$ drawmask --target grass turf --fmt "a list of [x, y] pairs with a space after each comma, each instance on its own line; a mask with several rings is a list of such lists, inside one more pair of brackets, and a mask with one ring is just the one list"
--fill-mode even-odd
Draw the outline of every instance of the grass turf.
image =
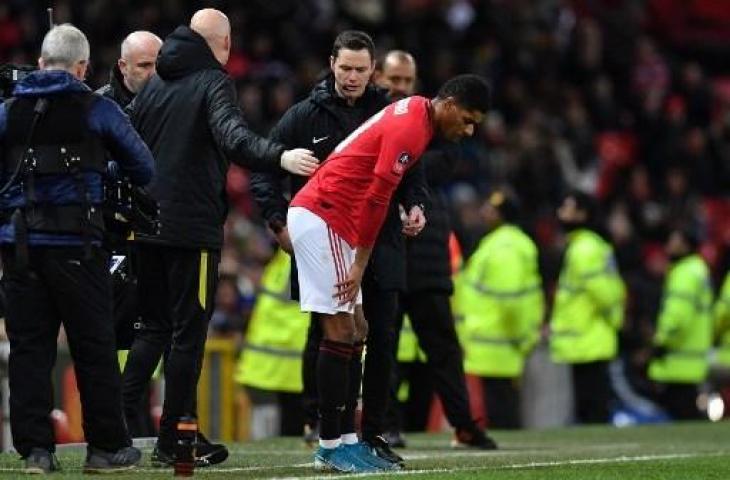
[[[730, 421], [718, 423], [691, 423], [636, 427], [621, 429], [599, 426], [537, 431], [492, 432], [501, 449], [493, 452], [450, 449], [448, 435], [408, 435], [409, 448], [400, 452], [406, 457], [407, 469], [398, 473], [367, 476], [374, 478], [401, 476], [409, 478], [447, 478], [454, 480], [481, 478], [496, 479], [564, 479], [568, 480], [659, 479], [663, 480], [708, 479], [730, 479]], [[231, 455], [224, 464], [195, 471], [196, 476], [214, 478], [324, 478], [328, 479], [360, 477], [353, 475], [328, 474], [314, 471], [311, 465], [311, 454], [296, 438], [278, 438], [263, 441], [230, 445]], [[61, 449], [58, 455], [64, 470], [53, 478], [82, 478], [83, 449]], [[172, 476], [172, 469], [153, 469], [149, 463], [149, 451], [145, 451], [141, 466], [132, 472], [104, 478], [159, 478]], [[22, 463], [16, 455], [2, 454], [0, 458], [0, 478], [27, 478], [22, 472]]]

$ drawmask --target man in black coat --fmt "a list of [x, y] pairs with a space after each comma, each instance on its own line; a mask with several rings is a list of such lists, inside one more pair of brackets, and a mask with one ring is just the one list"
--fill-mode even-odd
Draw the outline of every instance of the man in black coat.
[[[165, 40], [157, 60], [157, 72], [137, 96], [130, 107], [132, 123], [153, 152], [156, 163], [156, 174], [149, 188], [150, 194], [159, 202], [161, 230], [156, 236], [137, 235], [136, 246], [142, 327], [134, 340], [123, 375], [125, 410], [136, 410], [163, 351], [168, 350], [164, 365], [166, 387], [158, 441], [152, 457], [154, 463], [167, 464], [173, 463], [177, 421], [184, 416], [195, 417], [197, 384], [201, 368], [208, 323], [212, 314], [227, 206], [224, 188], [229, 161], [257, 170], [276, 170], [282, 167], [300, 175], [309, 175], [318, 163], [307, 149], [285, 150], [284, 146], [259, 137], [248, 129], [236, 100], [233, 82], [223, 68], [230, 53], [230, 23], [222, 11], [205, 9], [195, 13], [189, 26], [180, 26]], [[201, 465], [224, 461], [228, 453], [224, 446], [212, 446], [200, 435], [196, 462]]]
[[[496, 449], [496, 443], [478, 427], [471, 416], [463, 366], [463, 356], [456, 332], [449, 298], [453, 292], [449, 247], [450, 225], [447, 200], [440, 189], [451, 176], [450, 168], [457, 153], [456, 145], [437, 141], [433, 142], [420, 159], [425, 169], [430, 193], [429, 222], [421, 233], [407, 241], [407, 291], [402, 297], [402, 311], [408, 315], [420, 346], [426, 354], [429, 378], [443, 405], [447, 418], [455, 430], [454, 446], [467, 446], [485, 449]], [[387, 89], [394, 100], [413, 95], [415, 90], [416, 64], [412, 56], [405, 51], [393, 50], [385, 56], [380, 69], [375, 76], [376, 83]], [[402, 317], [398, 323], [398, 333], [402, 324]], [[398, 402], [393, 395], [390, 403]]]
[[96, 92], [116, 102], [123, 110], [127, 107], [137, 93], [142, 89], [149, 79], [155, 72], [156, 61], [162, 42], [158, 36], [148, 31], [136, 31], [129, 34], [122, 42], [120, 57], [110, 72], [109, 83], [99, 88]]
[[[128, 224], [124, 224], [115, 219], [114, 212], [105, 212], [106, 234], [104, 242], [105, 247], [111, 251], [112, 255], [121, 257], [120, 261], [113, 265], [112, 275], [113, 309], [117, 351], [128, 352], [134, 337], [134, 326], [138, 317], [137, 280], [131, 253], [131, 244], [128, 240]], [[96, 93], [112, 100], [123, 110], [127, 107], [155, 72], [156, 61], [162, 42], [158, 36], [148, 31], [136, 31], [129, 34], [122, 42], [120, 57], [111, 70], [109, 83], [98, 89]], [[141, 408], [133, 412], [129, 411], [126, 416], [127, 426], [132, 437], [147, 437], [154, 433], [154, 427], [149, 406], [149, 398], [147, 394]], [[134, 417], [129, 415], [135, 413]]]
[[[425, 223], [422, 204], [427, 200], [424, 171], [418, 165], [406, 178], [397, 192], [398, 198], [391, 205], [363, 281], [363, 307], [369, 330], [363, 382], [362, 438], [388, 461], [403, 462], [391, 450], [383, 438], [385, 409], [388, 393], [388, 383], [382, 380], [389, 378], [394, 361], [390, 352], [394, 349], [398, 294], [405, 288], [405, 250], [398, 204], [402, 204], [408, 213], [406, 234], [417, 235]], [[299, 145], [308, 142], [318, 158], [326, 158], [334, 148], [362, 123], [391, 102], [385, 93], [368, 83], [374, 67], [374, 47], [369, 35], [358, 31], [344, 31], [335, 40], [330, 60], [332, 73], [315, 87], [308, 98], [290, 108], [271, 132], [271, 138], [287, 145]], [[253, 174], [251, 181], [251, 189], [264, 217], [275, 234], [282, 248], [291, 253], [291, 244], [285, 223], [288, 203], [282, 192], [282, 174]], [[304, 406], [308, 430], [313, 430], [318, 420], [318, 395], [316, 377], [317, 356], [322, 333], [320, 322], [312, 320], [303, 359]], [[355, 411], [362, 372], [361, 355], [354, 354], [350, 367], [351, 391], [346, 409]], [[292, 197], [306, 182], [307, 178], [291, 175]], [[293, 295], [298, 297], [297, 275], [292, 274]], [[354, 431], [354, 425], [345, 425], [342, 432]], [[361, 354], [363, 346], [355, 344]], [[345, 413], [346, 418], [354, 417]]]

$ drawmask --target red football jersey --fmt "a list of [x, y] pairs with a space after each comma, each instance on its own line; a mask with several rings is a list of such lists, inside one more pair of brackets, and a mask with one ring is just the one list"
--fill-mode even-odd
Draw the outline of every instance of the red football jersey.
[[352, 246], [372, 246], [385, 218], [389, 201], [405, 173], [418, 161], [433, 136], [430, 111], [430, 99], [413, 95], [388, 106], [370, 118], [343, 140], [318, 168], [308, 182], [293, 198], [291, 206], [304, 207], [319, 216], [342, 238]]

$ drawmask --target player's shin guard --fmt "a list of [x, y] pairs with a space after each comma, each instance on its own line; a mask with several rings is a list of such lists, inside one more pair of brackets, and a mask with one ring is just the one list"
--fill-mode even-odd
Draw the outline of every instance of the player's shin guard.
[[319, 395], [320, 427], [320, 440], [330, 440], [339, 439], [341, 432], [341, 425], [340, 420], [347, 402], [348, 375], [349, 365], [353, 349], [352, 344], [323, 339], [320, 344], [317, 366], [317, 380]]
[[355, 422], [355, 418], [362, 377], [362, 354], [364, 345], [363, 342], [357, 342], [353, 345], [352, 356], [348, 365], [348, 375], [347, 400], [344, 412], [341, 418], [341, 431], [343, 434], [356, 433]]

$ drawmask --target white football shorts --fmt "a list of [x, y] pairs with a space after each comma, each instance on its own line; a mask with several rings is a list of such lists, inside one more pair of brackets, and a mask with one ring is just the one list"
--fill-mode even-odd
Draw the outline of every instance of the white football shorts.
[[[302, 312], [315, 312], [327, 314], [341, 312], [354, 313], [354, 306], [350, 304], [338, 305], [339, 300], [335, 298], [335, 285], [345, 280], [355, 259], [355, 250], [329, 227], [322, 218], [303, 207], [289, 207], [287, 217], [287, 227], [293, 247], [297, 267], [300, 292], [300, 304]], [[355, 304], [362, 304], [362, 293], [360, 289]]]

